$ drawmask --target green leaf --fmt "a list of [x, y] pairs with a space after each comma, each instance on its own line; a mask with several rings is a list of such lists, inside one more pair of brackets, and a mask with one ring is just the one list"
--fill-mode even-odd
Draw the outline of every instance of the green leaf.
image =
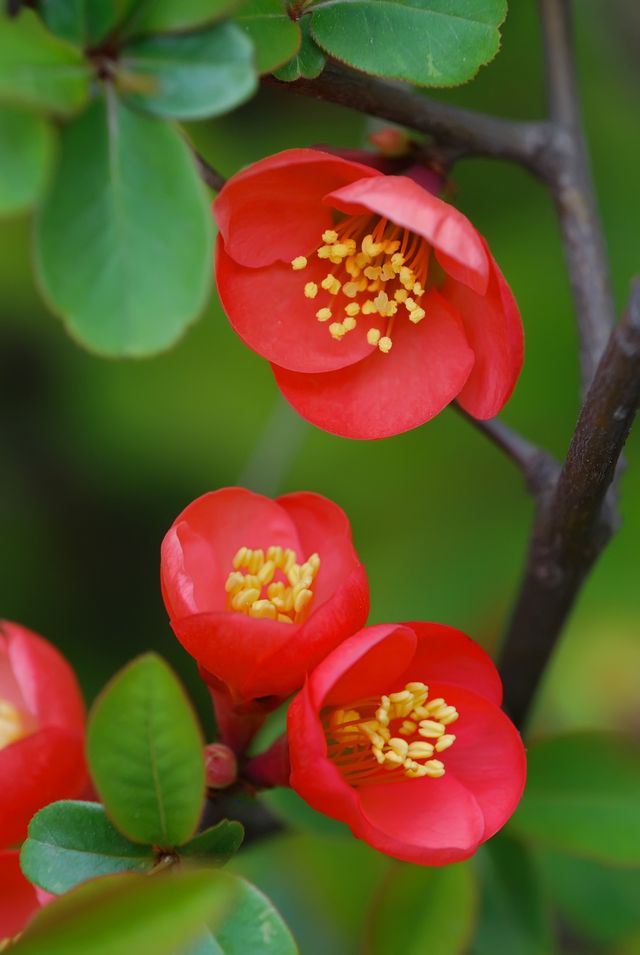
[[107, 874], [128, 871], [145, 872], [156, 864], [152, 848], [128, 842], [111, 824], [102, 805], [89, 802], [61, 801], [49, 805], [36, 814], [29, 825], [28, 837], [22, 847], [20, 860], [22, 869], [29, 881], [54, 894], [60, 894], [91, 878]]
[[584, 732], [547, 739], [531, 747], [528, 753], [528, 780], [524, 796], [510, 824], [514, 831], [533, 842], [613, 864], [640, 864], [640, 764], [637, 746], [623, 737], [608, 733]]
[[126, 874], [103, 877], [83, 884], [39, 911], [10, 952], [14, 955], [139, 955], [152, 952], [156, 955], [172, 955], [175, 950], [197, 936], [203, 924], [209, 922], [216, 924], [224, 910], [232, 903], [235, 885], [220, 879], [217, 873], [184, 871], [167, 873], [152, 877]]
[[217, 928], [212, 926], [216, 941], [224, 955], [264, 955], [297, 955], [298, 948], [286, 924], [273, 904], [260, 890], [242, 878], [225, 874], [235, 888], [234, 904], [222, 918]]
[[550, 851], [545, 850], [539, 853], [539, 860], [544, 879], [550, 894], [563, 917], [581, 934], [603, 944], [621, 941], [633, 933], [640, 932], [640, 869], [616, 868]]
[[204, 933], [197, 938], [188, 948], [181, 950], [180, 955], [224, 955], [224, 952], [208, 928]]
[[390, 952], [401, 952], [406, 955], [463, 955], [468, 951], [476, 919], [476, 889], [472, 866], [468, 863], [451, 865], [444, 868], [424, 868], [403, 863], [390, 863], [381, 892], [377, 895], [370, 914], [369, 932], [371, 955], [386, 955]]
[[507, 13], [506, 0], [345, 0], [313, 8], [311, 31], [318, 44], [330, 55], [361, 71], [375, 75], [404, 80], [418, 85], [443, 87], [459, 85], [471, 79], [482, 65], [490, 61], [498, 51], [500, 43], [499, 27]]
[[93, 706], [88, 723], [87, 752], [94, 782], [113, 822], [131, 840], [170, 848], [185, 842], [193, 833], [201, 813], [205, 782], [201, 735], [194, 714], [181, 686], [168, 666], [156, 654], [146, 654], [125, 667], [107, 686]]
[[494, 955], [502, 951], [515, 955], [550, 955], [554, 950], [550, 922], [539, 877], [528, 853], [522, 845], [501, 833], [480, 849], [475, 859], [479, 871], [482, 894], [479, 924], [471, 951], [472, 955]]
[[301, 41], [301, 32], [299, 26], [289, 18], [282, 0], [248, 0], [234, 19], [246, 32], [254, 44], [258, 71], [261, 74], [269, 73], [289, 61], [299, 48]]
[[295, 56], [275, 73], [276, 77], [283, 81], [290, 82], [302, 78], [313, 79], [320, 75], [326, 63], [326, 59], [323, 53], [315, 43], [310, 33], [310, 17], [304, 17], [299, 21], [302, 37], [300, 48]]
[[180, 32], [188, 31], [219, 19], [239, 5], [240, 0], [171, 0], [138, 0], [137, 8], [127, 22], [125, 32], [129, 35], [147, 33]]
[[14, 214], [27, 209], [37, 203], [47, 182], [54, 151], [54, 136], [52, 128], [45, 119], [35, 114], [8, 106], [0, 108], [0, 210], [0, 216]]
[[257, 87], [257, 78], [253, 64], [253, 49], [249, 40], [234, 23], [222, 23], [204, 32], [181, 36], [150, 36], [132, 42], [124, 49], [119, 66], [119, 81], [125, 90], [138, 82], [141, 92], [126, 93], [126, 101], [152, 114], [187, 119], [199, 119], [227, 112], [252, 95]]
[[109, 33], [133, 8], [137, 0], [72, 0], [40, 0], [38, 5], [42, 16], [50, 30], [57, 35], [77, 44], [96, 44], [106, 37]]
[[36, 222], [36, 267], [41, 287], [53, 310], [61, 315], [72, 335], [92, 351], [111, 356], [144, 356], [167, 348], [175, 342], [204, 306], [210, 283], [212, 268], [212, 221], [208, 200], [187, 146], [174, 128], [159, 120], [138, 114], [111, 98], [96, 100], [83, 115], [63, 130], [61, 158], [54, 181]]
[[205, 830], [183, 845], [180, 850], [180, 857], [191, 857], [202, 862], [217, 865], [222, 865], [235, 855], [244, 840], [244, 828], [239, 822], [223, 820], [216, 825]]
[[33, 107], [62, 115], [78, 110], [88, 98], [90, 70], [80, 50], [52, 35], [33, 11], [24, 9], [18, 18], [8, 19], [0, 14], [0, 102]]

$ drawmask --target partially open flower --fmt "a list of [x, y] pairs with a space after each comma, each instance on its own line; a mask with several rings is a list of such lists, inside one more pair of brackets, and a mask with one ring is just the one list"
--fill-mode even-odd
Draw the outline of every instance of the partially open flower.
[[308, 671], [345, 638], [364, 624], [370, 604], [366, 575], [353, 547], [349, 523], [343, 511], [331, 501], [312, 493], [290, 494], [273, 500], [241, 488], [227, 488], [198, 497], [177, 517], [162, 543], [161, 570], [162, 591], [173, 630], [182, 644], [199, 663], [204, 677], [212, 686], [223, 688], [238, 707], [265, 696], [277, 701], [301, 686]]
[[235, 330], [250, 347], [270, 361], [281, 392], [304, 418], [331, 432], [353, 438], [380, 438], [414, 428], [434, 416], [455, 398], [473, 416], [484, 419], [495, 415], [509, 398], [520, 371], [523, 357], [522, 327], [517, 305], [483, 238], [463, 214], [405, 175], [386, 175], [370, 166], [316, 150], [294, 149], [264, 159], [230, 179], [213, 206], [220, 229], [216, 265], [219, 296]]
[[377, 849], [399, 859], [426, 865], [443, 865], [467, 858], [505, 823], [515, 809], [523, 791], [526, 769], [524, 748], [517, 730], [500, 708], [502, 692], [499, 676], [487, 654], [460, 631], [434, 623], [370, 626], [344, 642], [317, 667], [290, 706], [287, 725], [292, 787], [315, 809], [347, 823], [354, 834]]
[[25, 838], [30, 818], [41, 808], [54, 800], [78, 797], [82, 792], [88, 777], [83, 754], [84, 706], [76, 679], [68, 663], [52, 645], [36, 634], [18, 624], [0, 621], [0, 781], [0, 846], [8, 846]]

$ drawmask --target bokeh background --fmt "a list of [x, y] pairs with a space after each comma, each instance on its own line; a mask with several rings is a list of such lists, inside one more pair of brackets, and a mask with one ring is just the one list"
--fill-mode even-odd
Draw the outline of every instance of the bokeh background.
[[[89, 702], [118, 666], [150, 647], [170, 660], [190, 688], [208, 735], [213, 729], [210, 708], [193, 665], [172, 636], [159, 593], [159, 542], [175, 516], [194, 496], [236, 482], [270, 494], [308, 488], [331, 497], [347, 511], [371, 584], [371, 622], [418, 618], [447, 622], [466, 630], [493, 652], [497, 648], [521, 570], [532, 509], [518, 472], [453, 410], [412, 433], [377, 443], [351, 442], [322, 433], [301, 422], [280, 399], [267, 364], [235, 338], [213, 293], [207, 311], [171, 352], [146, 361], [113, 362], [95, 357], [78, 348], [40, 300], [29, 266], [30, 222], [25, 217], [0, 223], [0, 425], [1, 615], [37, 630], [57, 644], [75, 665]], [[456, 202], [486, 236], [521, 304], [527, 335], [527, 360], [520, 384], [502, 417], [537, 442], [562, 456], [577, 415], [576, 337], [565, 268], [552, 206], [546, 191], [521, 170], [496, 162], [471, 160], [455, 168]], [[623, 527], [594, 570], [553, 662], [530, 724], [531, 737], [576, 727], [640, 729], [637, 705], [640, 682], [640, 430], [630, 439], [623, 488]], [[640, 271], [640, 109], [640, 16], [634, 0], [576, 2], [577, 40], [585, 119], [618, 305], [623, 306], [630, 276]], [[358, 953], [389, 873], [385, 859], [293, 805], [294, 832], [246, 848], [234, 866], [268, 890], [289, 920], [306, 955]], [[212, 164], [227, 174], [271, 152], [298, 145], [362, 146], [375, 124], [345, 110], [268, 87], [245, 107], [220, 120], [199, 124], [189, 130]], [[562, 912], [562, 952], [640, 953], [637, 873], [610, 872], [595, 864], [540, 858], [548, 890]], [[469, 86], [437, 95], [449, 101], [522, 118], [541, 116], [545, 101], [534, 3], [512, 0], [500, 55]], [[620, 916], [588, 926], [566, 895], [567, 883]], [[494, 943], [501, 916], [484, 911], [482, 930], [469, 949], [476, 955], [512, 950]]]

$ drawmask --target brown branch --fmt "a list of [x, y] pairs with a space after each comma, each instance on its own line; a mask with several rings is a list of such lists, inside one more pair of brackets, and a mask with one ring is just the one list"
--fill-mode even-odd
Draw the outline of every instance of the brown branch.
[[640, 401], [640, 278], [633, 283], [628, 310], [613, 332], [588, 392], [564, 463], [553, 491], [540, 498], [523, 582], [503, 648], [501, 670], [505, 686], [505, 706], [517, 724], [522, 725], [547, 662], [565, 621], [594, 562], [616, 529], [615, 511], [608, 497], [619, 459]]
[[202, 180], [214, 191], [219, 192], [225, 184], [226, 179], [216, 170], [191, 146]]

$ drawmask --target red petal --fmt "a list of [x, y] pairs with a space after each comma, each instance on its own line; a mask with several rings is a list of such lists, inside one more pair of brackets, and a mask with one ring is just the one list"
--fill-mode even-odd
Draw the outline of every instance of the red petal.
[[83, 741], [81, 736], [73, 735], [58, 728], [42, 729], [17, 741], [0, 750], [0, 778], [3, 782], [0, 791], [0, 845], [9, 845], [25, 838], [28, 824], [34, 813], [51, 802], [67, 798], [76, 798], [82, 793], [87, 775], [83, 752]]
[[[330, 336], [327, 322], [318, 322], [316, 312], [321, 308], [335, 306], [335, 297], [321, 290], [315, 299], [305, 298], [304, 287], [307, 282], [314, 281], [318, 286], [331, 269], [330, 265], [314, 256], [304, 270], [294, 272], [290, 265], [277, 262], [259, 269], [242, 267], [235, 262], [219, 237], [216, 256], [217, 285], [221, 303], [235, 331], [250, 348], [265, 358], [291, 370], [300, 372], [329, 371], [349, 365], [370, 353], [371, 348], [366, 339], [366, 327], [358, 327], [339, 341]], [[336, 309], [335, 317], [339, 322], [345, 315]]]
[[435, 250], [437, 259], [448, 274], [472, 288], [479, 294], [484, 294], [489, 278], [489, 264], [484, 244], [476, 229], [463, 214], [410, 179], [402, 176], [386, 176], [355, 181], [335, 191], [325, 198], [325, 202], [348, 214], [356, 215], [368, 210], [386, 218], [394, 223], [424, 237]]
[[364, 786], [358, 790], [362, 821], [352, 827], [354, 834], [382, 852], [405, 861], [426, 865], [443, 865], [463, 860], [473, 854], [483, 838], [484, 820], [474, 795], [452, 776], [447, 773], [438, 779], [424, 778], [413, 780], [402, 778], [396, 783]]
[[35, 887], [29, 883], [22, 873], [20, 867], [18, 850], [5, 850], [0, 852], [0, 942], [4, 939], [12, 937], [23, 931], [31, 915], [40, 908]]
[[432, 290], [425, 296], [424, 305], [427, 315], [417, 326], [403, 319], [397, 322], [392, 333], [393, 349], [386, 355], [375, 349], [370, 356], [347, 368], [323, 374], [300, 374], [272, 365], [276, 381], [285, 397], [301, 415], [315, 425], [329, 432], [350, 438], [375, 439], [398, 434], [420, 425], [436, 415], [459, 394], [469, 376], [474, 360], [457, 315], [437, 292]]
[[430, 686], [432, 696], [442, 696], [449, 705], [455, 705], [461, 716], [450, 728], [457, 740], [443, 755], [447, 775], [453, 776], [475, 796], [482, 811], [485, 823], [482, 841], [487, 840], [506, 823], [520, 801], [526, 780], [526, 759], [524, 747], [519, 733], [504, 712], [488, 700], [468, 690], [444, 683]]
[[35, 716], [40, 726], [56, 726], [81, 735], [84, 731], [85, 710], [80, 689], [73, 670], [61, 654], [53, 645], [25, 627], [6, 621], [1, 621], [0, 628], [6, 639], [6, 647], [9, 664], [29, 712]]
[[522, 369], [524, 349], [522, 322], [518, 308], [510, 289], [487, 247], [491, 265], [491, 276], [486, 295], [481, 296], [452, 280], [447, 280], [442, 291], [457, 310], [462, 320], [469, 343], [475, 355], [476, 360], [469, 378], [458, 398], [460, 405], [476, 418], [484, 419], [492, 417], [498, 413], [510, 397]]
[[366, 166], [323, 152], [310, 149], [292, 149], [277, 154], [256, 163], [231, 178], [214, 202], [214, 214], [229, 254], [239, 264], [257, 268], [279, 260], [286, 262], [315, 248], [320, 241], [322, 232], [332, 224], [331, 211], [321, 203], [325, 194], [357, 179], [380, 176], [379, 172]]
[[459, 685], [468, 689], [499, 706], [502, 700], [502, 682], [493, 661], [477, 643], [460, 631], [449, 626], [427, 622], [408, 622], [404, 625], [409, 627], [417, 634], [418, 640], [416, 653], [407, 670], [399, 679], [400, 684], [421, 679], [429, 686], [433, 681]]

